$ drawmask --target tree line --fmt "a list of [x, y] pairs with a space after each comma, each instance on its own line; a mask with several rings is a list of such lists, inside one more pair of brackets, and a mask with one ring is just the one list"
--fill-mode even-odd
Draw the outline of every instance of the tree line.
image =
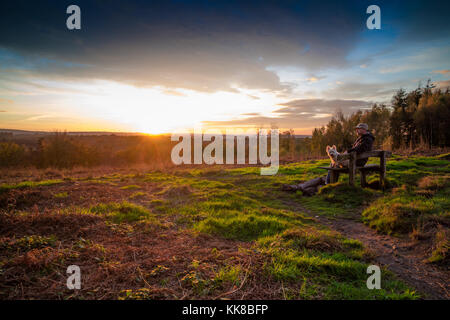
[[360, 110], [347, 116], [340, 111], [336, 113], [327, 125], [313, 130], [311, 141], [306, 142], [310, 145], [311, 153], [324, 156], [326, 146], [335, 144], [339, 150], [347, 150], [356, 139], [355, 127], [359, 122], [367, 123], [371, 132], [375, 136], [374, 149], [384, 149], [391, 150], [424, 148], [445, 147], [450, 147], [450, 93], [448, 88], [445, 90], [437, 89], [428, 81], [427, 85], [408, 92], [403, 89], [399, 89], [392, 98], [390, 105], [380, 104], [374, 104], [370, 110]]

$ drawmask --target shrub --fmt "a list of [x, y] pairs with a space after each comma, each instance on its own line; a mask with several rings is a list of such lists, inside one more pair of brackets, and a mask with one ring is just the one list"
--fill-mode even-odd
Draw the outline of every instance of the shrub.
[[22, 165], [27, 162], [26, 159], [26, 151], [24, 147], [12, 142], [8, 142], [4, 143], [0, 143], [0, 167], [6, 167]]

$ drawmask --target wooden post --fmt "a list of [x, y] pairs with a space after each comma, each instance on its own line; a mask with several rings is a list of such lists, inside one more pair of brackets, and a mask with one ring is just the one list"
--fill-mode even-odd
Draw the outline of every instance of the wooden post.
[[352, 152], [350, 153], [349, 166], [349, 184], [352, 186], [354, 186], [354, 182], [356, 173], [356, 152]]
[[366, 187], [366, 171], [364, 170], [360, 170], [361, 188], [362, 186], [362, 188]]
[[386, 174], [386, 152], [384, 151], [382, 151], [380, 157], [380, 188], [383, 190], [385, 190], [386, 182], [385, 184]]
[[335, 178], [336, 174], [335, 176], [335, 171], [333, 170], [329, 170], [330, 174], [330, 183], [334, 183], [337, 181], [335, 181], [336, 179]]

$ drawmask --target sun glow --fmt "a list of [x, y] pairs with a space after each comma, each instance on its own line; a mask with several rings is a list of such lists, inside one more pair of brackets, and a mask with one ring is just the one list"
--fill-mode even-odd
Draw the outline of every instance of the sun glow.
[[106, 81], [99, 81], [94, 84], [77, 86], [77, 92], [72, 94], [65, 102], [87, 117], [118, 124], [130, 131], [135, 131], [154, 134], [203, 128], [202, 121], [214, 121], [238, 119], [243, 113], [258, 112], [270, 112], [277, 109], [277, 105], [280, 101], [271, 93], [264, 93], [239, 89], [240, 93], [228, 92], [202, 93], [183, 89], [168, 91], [164, 88], [159, 87], [147, 88], [142, 88]]

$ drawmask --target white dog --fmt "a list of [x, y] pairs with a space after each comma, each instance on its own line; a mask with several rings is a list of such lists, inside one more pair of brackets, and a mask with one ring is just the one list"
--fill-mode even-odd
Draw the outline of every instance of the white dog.
[[327, 153], [331, 161], [331, 166], [334, 167], [341, 167], [341, 168], [345, 166], [345, 162], [343, 161], [339, 161], [338, 162], [337, 157], [340, 153], [337, 150], [336, 146], [334, 145], [331, 147], [327, 145], [326, 150]]

